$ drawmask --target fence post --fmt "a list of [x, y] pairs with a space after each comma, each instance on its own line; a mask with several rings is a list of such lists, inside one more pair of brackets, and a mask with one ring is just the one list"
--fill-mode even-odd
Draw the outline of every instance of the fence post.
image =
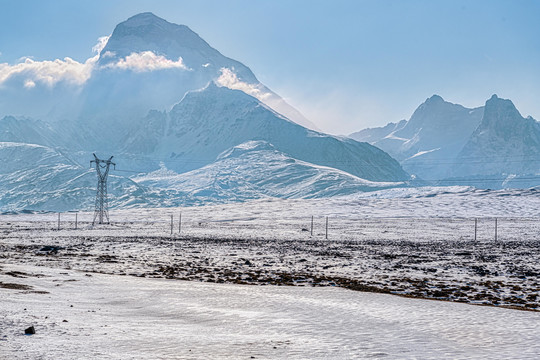
[[170, 217], [171, 215], [171, 228], [170, 232], [171, 230], [171, 235], [173, 235], [173, 225], [174, 227], [173, 222], [173, 216], [171, 213]]
[[75, 213], [75, 230], [77, 230], [78, 224], [78, 213]]
[[328, 239], [328, 215], [326, 218], [326, 228], [325, 239]]
[[313, 235], [313, 226], [314, 218], [312, 215], [311, 220], [311, 231], [310, 233], [312, 237]]
[[60, 230], [60, 211], [58, 214], [58, 225], [57, 229]]
[[475, 224], [474, 237], [475, 242], [477, 239], [477, 218], [475, 218]]
[[497, 218], [495, 218], [495, 241], [497, 241]]

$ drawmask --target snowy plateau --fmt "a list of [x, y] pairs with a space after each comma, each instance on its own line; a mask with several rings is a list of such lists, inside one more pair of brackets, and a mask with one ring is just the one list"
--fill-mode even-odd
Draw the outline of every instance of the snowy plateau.
[[[248, 67], [221, 54], [186, 26], [173, 24], [150, 13], [140, 13], [117, 25], [111, 35], [101, 38], [94, 55], [83, 63], [70, 59], [40, 62], [28, 59], [16, 65], [0, 64], [0, 294], [0, 359], [350, 359], [354, 358], [461, 359], [538, 359], [540, 355], [540, 188], [540, 125], [534, 118], [523, 118], [511, 102], [494, 96], [482, 107], [469, 109], [433, 96], [418, 108], [410, 119], [346, 136], [326, 135], [256, 78]], [[90, 162], [95, 155], [116, 162], [107, 180], [111, 224], [93, 224], [97, 178]], [[25, 329], [34, 326], [35, 334], [25, 336]]]
[[[73, 214], [62, 214], [59, 229], [55, 213], [3, 215], [0, 230], [0, 358], [13, 359], [127, 359], [364, 359], [368, 358], [477, 359], [537, 359], [540, 354], [539, 249], [538, 194], [527, 190], [484, 191], [465, 187], [393, 189], [327, 199], [267, 199], [234, 204], [165, 208], [112, 210], [111, 225], [92, 226], [92, 212]], [[24, 328], [34, 326], [36, 335], [24, 336]], [[498, 222], [498, 238], [494, 239], [495, 218]]]

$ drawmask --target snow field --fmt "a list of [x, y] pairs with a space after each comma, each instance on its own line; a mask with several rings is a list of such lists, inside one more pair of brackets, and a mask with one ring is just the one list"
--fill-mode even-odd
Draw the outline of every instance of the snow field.
[[[500, 308], [539, 309], [539, 243], [538, 198], [535, 192], [503, 191], [487, 192], [456, 187], [452, 188], [397, 189], [334, 199], [304, 200], [262, 200], [243, 203], [181, 208], [111, 210], [112, 224], [91, 226], [92, 212], [79, 212], [75, 231], [75, 213], [62, 213], [59, 231], [56, 213], [0, 215], [0, 358], [80, 359], [198, 358], [338, 358], [448, 358], [535, 359], [540, 355], [538, 312]], [[373, 291], [449, 301], [432, 301], [380, 294]], [[24, 337], [21, 331], [33, 324], [38, 334]], [[329, 216], [329, 239], [325, 239], [325, 217]], [[494, 218], [498, 218], [498, 241], [494, 240]], [[474, 217], [478, 217], [477, 238], [474, 242]], [[178, 214], [182, 213], [182, 231], [178, 234]], [[314, 219], [314, 232], [311, 236], [311, 215]], [[468, 304], [497, 305], [488, 307]], [[174, 228], [171, 235], [171, 214]]]
[[[27, 285], [31, 290], [0, 289], [2, 304], [0, 311], [3, 325], [0, 329], [0, 357], [14, 359], [38, 358], [43, 359], [140, 359], [149, 358], [172, 359], [243, 359], [258, 358], [275, 359], [288, 358], [295, 359], [404, 358], [505, 359], [509, 358], [536, 359], [540, 353], [540, 316], [536, 313], [444, 302], [402, 298], [388, 295], [349, 291], [337, 288], [243, 286], [115, 276], [38, 266], [5, 264], [1, 266], [0, 281]], [[35, 325], [37, 335], [25, 336], [23, 330], [30, 325]]]

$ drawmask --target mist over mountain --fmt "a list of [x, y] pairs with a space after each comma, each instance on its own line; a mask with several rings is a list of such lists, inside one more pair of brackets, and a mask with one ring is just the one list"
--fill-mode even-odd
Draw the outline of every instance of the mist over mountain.
[[384, 127], [364, 130], [350, 135], [353, 139], [368, 140], [372, 144], [386, 151], [399, 161], [406, 171], [430, 182], [449, 185], [458, 184], [497, 188], [504, 187], [527, 187], [539, 185], [540, 177], [540, 123], [532, 118], [523, 118], [510, 100], [500, 99], [495, 95], [486, 102], [485, 106], [471, 109], [444, 101], [440, 96], [434, 95], [418, 107], [409, 120], [398, 125], [391, 123]]
[[316, 130], [314, 125], [280, 97], [258, 81], [250, 69], [241, 63], [225, 56], [211, 46], [185, 25], [172, 24], [150, 13], [140, 13], [117, 25], [110, 36], [102, 37], [94, 49], [96, 55], [82, 63], [69, 58], [41, 61], [37, 61], [29, 58], [18, 64], [13, 65], [1, 64], [0, 73], [0, 116], [11, 115], [32, 117], [49, 121], [78, 121], [78, 125], [85, 125], [92, 131], [108, 125], [110, 134], [119, 135], [132, 118], [143, 116], [150, 110], [169, 110], [188, 91], [199, 89], [214, 81], [223, 86], [242, 90], [264, 102], [278, 112], [302, 125]]

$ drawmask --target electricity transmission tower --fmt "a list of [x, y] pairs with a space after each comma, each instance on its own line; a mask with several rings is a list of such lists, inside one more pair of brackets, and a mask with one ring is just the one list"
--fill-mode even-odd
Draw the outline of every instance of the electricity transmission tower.
[[98, 175], [98, 183], [95, 204], [95, 210], [94, 214], [93, 225], [95, 224], [97, 219], [99, 224], [109, 223], [108, 205], [107, 192], [107, 179], [109, 171], [110, 165], [114, 165], [114, 169], [116, 164], [111, 161], [113, 157], [112, 155], [108, 160], [103, 160], [98, 158], [95, 154], [93, 154], [95, 159], [90, 161], [90, 166], [95, 163], [97, 175]]

